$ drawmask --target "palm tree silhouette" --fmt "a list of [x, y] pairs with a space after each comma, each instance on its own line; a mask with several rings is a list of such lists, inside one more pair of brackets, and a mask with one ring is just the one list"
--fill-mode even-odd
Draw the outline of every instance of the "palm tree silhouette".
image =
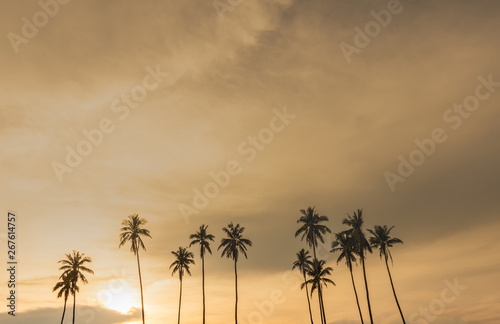
[[203, 224], [196, 233], [190, 235], [191, 242], [189, 246], [190, 247], [195, 244], [200, 244], [200, 254], [202, 261], [202, 284], [203, 306], [203, 324], [205, 324], [205, 281], [204, 262], [205, 250], [212, 254], [210, 247], [210, 241], [214, 241], [214, 235], [207, 233], [208, 225]]
[[141, 227], [146, 224], [147, 220], [143, 218], [140, 218], [138, 214], [134, 214], [127, 217], [129, 218], [122, 221], [122, 226], [120, 236], [120, 241], [119, 248], [125, 244], [130, 241], [131, 243], [130, 251], [133, 252], [137, 259], [139, 280], [140, 286], [141, 296], [142, 316], [142, 320], [143, 324], [145, 323], [144, 307], [143, 290], [141, 273], [139, 253], [139, 249], [142, 248], [145, 252], [146, 250], [145, 246], [142, 240], [142, 236], [151, 238], [149, 230]]
[[252, 246], [252, 242], [248, 239], [242, 237], [242, 234], [246, 227], [241, 227], [238, 223], [235, 227], [232, 222], [226, 227], [221, 228], [227, 236], [227, 238], [222, 238], [218, 250], [224, 246], [221, 257], [225, 256], [234, 260], [235, 282], [235, 324], [237, 324], [238, 295], [237, 276], [237, 262], [239, 257], [240, 251], [247, 259], [247, 246]]
[[194, 264], [195, 263], [193, 259], [194, 256], [192, 252], [189, 251], [185, 248], [179, 247], [178, 251], [174, 251], [170, 252], [176, 257], [175, 261], [171, 264], [169, 268], [172, 269], [173, 267], [172, 275], [174, 275], [177, 271], [179, 275], [180, 285], [179, 305], [178, 316], [178, 324], [180, 324], [181, 307], [182, 293], [182, 280], [185, 273], [192, 275], [189, 268], [190, 264]]
[[370, 319], [371, 324], [373, 324], [373, 320], [370, 301], [369, 292], [367, 281], [365, 265], [365, 256], [367, 251], [371, 253], [372, 251], [371, 247], [367, 240], [363, 231], [363, 225], [364, 221], [363, 219], [362, 210], [358, 209], [358, 211], [353, 213], [353, 217], [348, 214], [348, 218], [343, 219], [343, 224], [347, 225], [352, 228], [345, 231], [346, 234], [350, 236], [354, 239], [356, 253], [360, 258], [362, 266], [365, 285], [366, 294]]
[[328, 221], [328, 217], [324, 216], [319, 216], [314, 207], [309, 207], [305, 210], [303, 209], [299, 211], [303, 214], [297, 221], [297, 223], [302, 223], [302, 226], [296, 231], [295, 236], [296, 237], [302, 234], [301, 239], [302, 241], [305, 238], [309, 246], [312, 246], [313, 250], [314, 259], [317, 259], [316, 252], [316, 248], [318, 244], [318, 240], [324, 243], [323, 235], [327, 233], [331, 233], [330, 229], [326, 226], [320, 224], [321, 222]]
[[292, 269], [293, 271], [296, 267], [303, 274], [306, 291], [306, 294], [307, 298], [311, 324], [313, 324], [313, 320], [310, 302], [309, 294], [308, 290], [306, 274], [311, 271], [312, 263], [310, 259], [309, 251], [304, 250], [306, 249], [301, 249], [296, 255], [297, 259], [296, 260], [293, 264]]
[[389, 248], [398, 243], [403, 244], [403, 241], [398, 238], [392, 238], [390, 235], [391, 230], [395, 227], [388, 228], [387, 225], [381, 226], [376, 225], [373, 230], [367, 229], [372, 235], [370, 239], [371, 246], [374, 248], [378, 248], [380, 252], [380, 259], [384, 255], [386, 265], [390, 280], [391, 285], [397, 306], [398, 308], [404, 324], [406, 323], [400, 306], [398, 301], [393, 282], [392, 278], [388, 264], [388, 259], [390, 258], [392, 264], [393, 260]]
[[85, 285], [89, 282], [83, 273], [87, 273], [94, 274], [94, 271], [84, 265], [87, 263], [91, 263], [92, 261], [91, 257], [86, 257], [84, 253], [76, 252], [78, 251], [73, 250], [72, 254], [66, 254], [66, 258], [57, 262], [63, 265], [58, 269], [64, 271], [60, 277], [64, 282], [64, 278], [71, 281], [70, 287], [70, 291], [74, 297], [73, 304], [73, 316], [72, 323], [75, 324], [76, 304], [76, 293], [79, 292], [78, 281], [81, 280]]
[[353, 276], [352, 266], [353, 262], [356, 262], [355, 251], [355, 244], [353, 238], [345, 233], [335, 233], [336, 239], [332, 244], [332, 250], [329, 252], [341, 252], [337, 260], [337, 264], [341, 262], [344, 258], [346, 264], [349, 269], [351, 276], [352, 283], [355, 294], [358, 309], [361, 321], [362, 324], [364, 323], [360, 306], [356, 288]]
[[325, 267], [326, 261], [324, 260], [318, 260], [314, 259], [312, 265], [307, 274], [312, 278], [307, 281], [301, 285], [301, 287], [309, 283], [312, 284], [311, 289], [311, 297], [316, 288], [318, 291], [318, 298], [319, 302], [320, 312], [322, 323], [326, 324], [327, 323], [325, 311], [324, 307], [324, 303], [322, 289], [323, 284], [326, 287], [328, 283], [335, 285], [335, 283], [330, 279], [326, 277], [332, 274], [330, 272], [334, 270], [330, 267]]
[[59, 290], [56, 298], [60, 298], [64, 296], [64, 305], [62, 317], [61, 322], [61, 324], [63, 324], [64, 319], [66, 310], [67, 300], [70, 294], [72, 294], [73, 288], [73, 278], [69, 276], [67, 275], [69, 274], [64, 274], [60, 277], [60, 281], [56, 283], [57, 284], [53, 287], [52, 292]]

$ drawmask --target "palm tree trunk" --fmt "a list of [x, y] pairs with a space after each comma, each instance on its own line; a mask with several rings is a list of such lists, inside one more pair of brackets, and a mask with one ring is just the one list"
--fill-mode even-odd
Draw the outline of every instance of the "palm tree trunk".
[[205, 291], [204, 268], [204, 255], [202, 255], [202, 283], [203, 301], [203, 324], [205, 324]]
[[320, 289], [318, 289], [318, 299], [319, 307], [320, 315], [321, 323], [324, 324], [324, 321], [322, 313], [322, 309], [321, 296]]
[[236, 296], [235, 303], [235, 324], [237, 324], [237, 315], [238, 299], [238, 295], [237, 278], [237, 262], [235, 259], [235, 292]]
[[182, 292], [182, 279], [180, 276], [180, 289], [179, 302], [178, 319], [178, 324], [180, 324], [181, 308]]
[[360, 307], [357, 291], [355, 286], [354, 277], [353, 279], [352, 265], [349, 265], [350, 272], [352, 281], [353, 287], [355, 294], [358, 310], [360, 315], [361, 323], [364, 324], [364, 323], [361, 310]]
[[362, 263], [364, 279], [366, 292], [368, 306], [370, 318], [370, 323], [373, 324], [373, 321], [371, 307], [369, 295], [369, 291], [367, 283], [366, 273], [365, 266], [364, 256], [362, 253], [361, 258], [361, 263]]
[[65, 296], [64, 306], [61, 322], [61, 324], [63, 324], [64, 319], [66, 310], [67, 300], [68, 296]]
[[144, 304], [143, 295], [143, 291], [142, 280], [140, 264], [139, 255], [139, 251], [137, 248], [136, 257], [137, 255], [138, 271], [140, 285], [141, 295], [142, 316], [142, 320], [143, 324], [145, 324]]
[[308, 307], [310, 316], [311, 324], [314, 324], [313, 321], [312, 313], [311, 308], [310, 300], [308, 290], [307, 282], [306, 277], [306, 275], [305, 270], [303, 273], [304, 279], [306, 290], [306, 294], [308, 303]]
[[320, 313], [322, 321], [322, 323], [326, 324], [326, 319], [324, 309], [324, 305], [322, 291], [320, 284], [318, 287], [318, 296], [320, 304]]
[[73, 311], [73, 315], [72, 322], [73, 324], [75, 323], [75, 319], [76, 305], [76, 290], [74, 293]]
[[322, 290], [321, 291], [321, 299], [322, 307], [322, 311], [324, 322], [326, 324], [327, 324], [325, 309], [323, 297]]
[[392, 277], [390, 271], [388, 264], [388, 262], [387, 257], [385, 258], [387, 270], [389, 275], [391, 285], [393, 292], [400, 314], [402, 318], [403, 323], [406, 324], [403, 314], [398, 301], [395, 290], [393, 283]]

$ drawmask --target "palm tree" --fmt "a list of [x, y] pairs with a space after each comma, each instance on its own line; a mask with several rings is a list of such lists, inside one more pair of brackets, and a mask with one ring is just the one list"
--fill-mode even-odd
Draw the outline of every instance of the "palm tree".
[[81, 280], [85, 285], [89, 282], [83, 273], [87, 273], [94, 274], [93, 270], [92, 270], [84, 265], [93, 261], [90, 257], [86, 257], [84, 253], [77, 252], [74, 249], [72, 254], [66, 254], [67, 259], [61, 260], [57, 262], [63, 265], [58, 269], [63, 271], [62, 276], [61, 274], [60, 279], [66, 279], [71, 281], [70, 287], [71, 287], [70, 291], [74, 298], [73, 303], [73, 318], [72, 323], [75, 324], [76, 302], [76, 293], [79, 292], [78, 281]]
[[185, 273], [192, 275], [189, 268], [190, 264], [194, 264], [195, 263], [193, 259], [194, 256], [192, 252], [189, 251], [185, 248], [179, 247], [178, 251], [172, 251], [171, 253], [176, 257], [175, 261], [171, 264], [169, 268], [172, 269], [173, 267], [172, 276], [177, 272], [179, 273], [180, 287], [179, 305], [178, 316], [178, 324], [180, 324], [181, 307], [182, 291], [182, 280]]
[[296, 260], [293, 264], [292, 269], [293, 271], [296, 267], [303, 274], [306, 291], [306, 293], [308, 304], [311, 323], [312, 324], [313, 324], [313, 319], [311, 309], [309, 294], [308, 290], [306, 274], [311, 271], [312, 263], [310, 259], [309, 251], [304, 250], [306, 249], [302, 249], [296, 254], [297, 258]]
[[322, 323], [327, 324], [326, 318], [322, 289], [323, 284], [326, 287], [328, 283], [335, 285], [335, 283], [330, 279], [326, 277], [332, 274], [330, 272], [334, 270], [330, 267], [325, 267], [326, 261], [324, 260], [318, 260], [314, 259], [312, 263], [312, 266], [308, 272], [308, 275], [312, 278], [307, 281], [301, 285], [301, 287], [309, 283], [312, 284], [311, 289], [311, 297], [316, 288], [318, 291], [318, 298], [319, 302], [320, 312]]
[[73, 290], [73, 278], [71, 277], [67, 274], [63, 274], [60, 278], [60, 281], [56, 283], [57, 284], [53, 287], [52, 292], [59, 290], [56, 298], [60, 298], [64, 296], [64, 305], [62, 317], [61, 322], [61, 324], [63, 324], [64, 319], [66, 310], [67, 300], [70, 294], [72, 294]]
[[367, 281], [365, 265], [365, 256], [367, 251], [371, 253], [372, 251], [371, 247], [367, 240], [363, 231], [363, 224], [364, 222], [362, 214], [362, 210], [358, 209], [358, 211], [353, 213], [353, 217], [348, 214], [348, 218], [343, 219], [343, 224], [347, 225], [351, 228], [344, 232], [353, 238], [355, 246], [356, 253], [359, 257], [362, 265], [365, 287], [367, 300], [370, 319], [371, 324], [373, 324], [373, 320], [370, 301], [369, 292]]
[[252, 246], [252, 242], [248, 239], [242, 237], [242, 234], [246, 227], [241, 227], [238, 223], [235, 227], [232, 222], [226, 227], [221, 228], [227, 236], [227, 238], [222, 238], [218, 250], [224, 246], [221, 257], [225, 256], [234, 260], [235, 282], [235, 324], [237, 324], [238, 291], [237, 280], [237, 262], [239, 257], [240, 251], [247, 259], [247, 246]]
[[205, 324], [205, 287], [204, 262], [205, 250], [212, 254], [210, 247], [210, 241], [214, 241], [214, 235], [206, 233], [208, 226], [204, 224], [200, 226], [199, 231], [195, 233], [190, 235], [191, 242], [189, 246], [190, 247], [195, 244], [200, 244], [200, 254], [202, 261], [202, 284], [203, 306], [203, 324]]
[[301, 240], [305, 239], [309, 246], [312, 246], [313, 250], [314, 259], [317, 259], [316, 254], [316, 247], [318, 244], [318, 240], [324, 243], [323, 235], [327, 233], [331, 233], [330, 229], [327, 226], [319, 224], [324, 221], [328, 221], [328, 217], [324, 216], [319, 216], [314, 207], [309, 207], [305, 210], [303, 209], [299, 211], [303, 214], [296, 222], [304, 224], [296, 231], [295, 236], [296, 237], [302, 234]]
[[143, 218], [140, 218], [138, 214], [134, 214], [127, 217], [129, 218], [122, 221], [122, 226], [120, 236], [120, 241], [119, 248], [125, 244], [130, 241], [131, 243], [130, 251], [133, 252], [137, 259], [139, 280], [140, 286], [141, 296], [142, 316], [142, 320], [143, 324], [145, 324], [143, 290], [141, 273], [139, 253], [141, 247], [145, 252], [146, 250], [145, 246], [142, 240], [142, 236], [151, 238], [149, 230], [141, 227], [146, 224], [147, 220]]
[[390, 235], [391, 230], [395, 227], [388, 228], [387, 225], [381, 226], [374, 226], [374, 231], [369, 229], [368, 230], [372, 235], [370, 239], [371, 246], [374, 248], [378, 248], [380, 252], [380, 258], [385, 257], [385, 261], [390, 280], [391, 285], [395, 299], [398, 308], [404, 324], [406, 323], [400, 306], [398, 301], [393, 282], [392, 278], [388, 264], [388, 259], [390, 258], [392, 264], [393, 260], [389, 248], [398, 243], [403, 244], [403, 241], [398, 238], [392, 238]]
[[356, 288], [353, 276], [352, 266], [353, 262], [356, 262], [355, 251], [355, 247], [353, 238], [349, 236], [345, 233], [335, 233], [336, 239], [332, 244], [332, 250], [329, 252], [341, 252], [337, 260], [337, 264], [344, 259], [346, 264], [349, 269], [351, 276], [352, 283], [355, 294], [358, 309], [361, 321], [362, 324], [364, 323], [360, 306]]

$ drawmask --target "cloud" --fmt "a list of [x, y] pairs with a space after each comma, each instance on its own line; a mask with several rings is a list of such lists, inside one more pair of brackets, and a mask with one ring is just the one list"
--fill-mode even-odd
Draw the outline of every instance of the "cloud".
[[[140, 310], [136, 309], [128, 314], [123, 314], [106, 308], [86, 306], [77, 306], [76, 320], [78, 323], [99, 324], [118, 324], [130, 320], [140, 319]], [[58, 322], [62, 316], [63, 308], [40, 308], [24, 312], [16, 313], [15, 319], [16, 323], [23, 324], [34, 324]], [[72, 307], [68, 302], [68, 304], [65, 316], [65, 322], [69, 322], [72, 317]], [[13, 317], [4, 313], [0, 314], [0, 320], [5, 321], [14, 319]]]

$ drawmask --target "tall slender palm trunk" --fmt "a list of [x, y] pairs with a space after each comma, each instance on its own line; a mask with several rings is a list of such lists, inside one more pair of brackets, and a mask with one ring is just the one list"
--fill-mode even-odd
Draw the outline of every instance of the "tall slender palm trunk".
[[66, 294], [65, 298], [63, 312], [61, 322], [61, 324], [63, 324], [64, 319], [65, 315], [67, 302], [68, 297]]
[[72, 323], [74, 324], [75, 322], [76, 305], [76, 292], [75, 290], [73, 297], [74, 295], [73, 308], [73, 314]]
[[144, 304], [143, 295], [143, 289], [141, 272], [139, 255], [139, 251], [137, 248], [137, 254], [136, 252], [138, 267], [138, 272], [140, 285], [141, 297], [142, 315], [142, 320], [143, 324], [145, 324]]
[[404, 317], [397, 298], [392, 278], [388, 264], [388, 262], [387, 257], [385, 258], [387, 270], [389, 275], [391, 285], [397, 306], [399, 310], [403, 323], [406, 324], [405, 319]]
[[237, 324], [237, 317], [238, 299], [238, 294], [237, 277], [237, 262], [235, 259], [235, 293], [236, 297], [235, 302], [235, 324]]
[[182, 277], [180, 277], [180, 290], [179, 301], [178, 318], [178, 324], [180, 324], [181, 312], [181, 308], [182, 292]]
[[202, 285], [203, 303], [203, 324], [205, 324], [205, 283], [204, 266], [204, 255], [202, 255]]
[[355, 286], [354, 277], [353, 279], [352, 265], [349, 265], [350, 272], [352, 281], [353, 287], [355, 294], [358, 310], [360, 315], [361, 323], [364, 324], [364, 323], [360, 306], [357, 291]]
[[[326, 324], [326, 322], [324, 316], [324, 311], [323, 307], [324, 307], [322, 300], [321, 288], [319, 285], [318, 290], [318, 296], [320, 312], [321, 322], [322, 324]], [[318, 261], [317, 259], [315, 246], [314, 244], [312, 245], [313, 249], [314, 261], [315, 259], [317, 263]]]
[[306, 289], [306, 294], [308, 303], [308, 307], [310, 316], [311, 324], [315, 324], [313, 322], [313, 320], [311, 308], [310, 300], [308, 290], [308, 288], [306, 276], [306, 272], [304, 271], [303, 271], [304, 280]]
[[321, 302], [322, 307], [321, 307], [323, 322], [324, 320], [324, 324], [327, 324], [326, 316], [325, 311], [323, 296], [322, 292], [321, 285], [319, 285], [319, 290]]
[[318, 299], [320, 315], [321, 323], [324, 324], [324, 322], [322, 310], [322, 303], [321, 294], [318, 288]]
[[371, 307], [369, 294], [369, 290], [368, 288], [366, 274], [365, 265], [364, 254], [361, 255], [361, 260], [363, 271], [364, 280], [365, 284], [366, 294], [369, 312], [370, 318], [370, 323], [373, 324], [373, 321]]

